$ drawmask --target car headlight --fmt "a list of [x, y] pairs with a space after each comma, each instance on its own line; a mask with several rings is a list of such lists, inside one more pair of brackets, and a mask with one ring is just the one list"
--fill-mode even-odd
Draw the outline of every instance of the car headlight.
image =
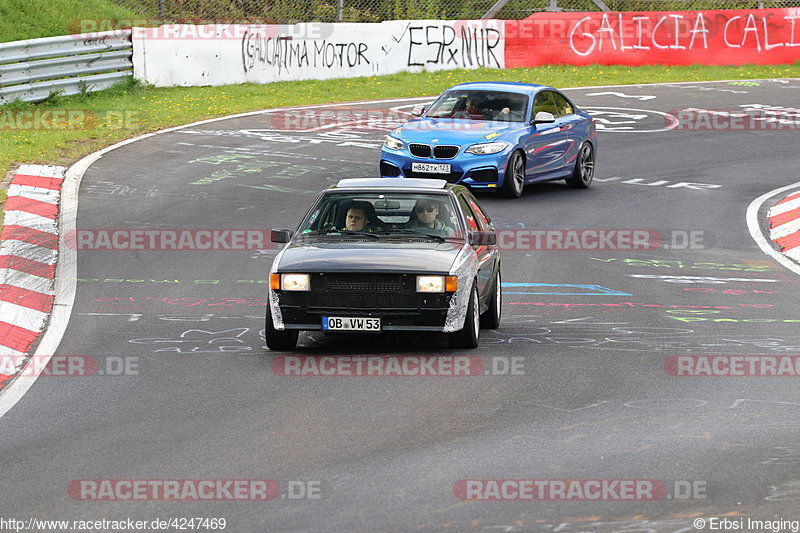
[[310, 291], [310, 274], [280, 274], [280, 289], [287, 291]]
[[457, 276], [423, 275], [417, 276], [417, 292], [432, 293], [436, 293], [455, 292], [457, 288], [458, 280]]
[[466, 152], [476, 155], [484, 155], [495, 154], [500, 152], [507, 148], [508, 144], [504, 142], [493, 142], [491, 143], [485, 143], [477, 144], [473, 145], [466, 149]]
[[393, 150], [402, 150], [404, 146], [403, 141], [387, 135], [385, 138], [384, 145], [386, 147]]

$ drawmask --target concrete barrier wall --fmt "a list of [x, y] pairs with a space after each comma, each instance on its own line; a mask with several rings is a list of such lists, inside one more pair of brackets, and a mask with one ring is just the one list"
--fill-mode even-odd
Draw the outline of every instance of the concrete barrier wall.
[[189, 86], [246, 83], [268, 83], [278, 81], [340, 78], [389, 74], [405, 71], [411, 71], [485, 67], [504, 68], [503, 22], [495, 20], [481, 21], [394, 21], [379, 23], [348, 23], [334, 24], [308, 23], [289, 26], [275, 25], [163, 26], [154, 29], [134, 28], [134, 73], [137, 78], [157, 86]]

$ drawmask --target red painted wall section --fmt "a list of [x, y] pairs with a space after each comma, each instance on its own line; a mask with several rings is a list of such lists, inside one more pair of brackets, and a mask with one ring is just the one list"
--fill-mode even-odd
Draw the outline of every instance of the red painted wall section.
[[[772, 64], [794, 63], [800, 59], [800, 8], [780, 9], [658, 12], [567, 12], [537, 13], [526, 19], [505, 22], [505, 67], [509, 68], [556, 64], [586, 65], [591, 64], [643, 65], [648, 64], [679, 65], [699, 64], [711, 65]], [[800, 75], [799, 70], [791, 75]]]

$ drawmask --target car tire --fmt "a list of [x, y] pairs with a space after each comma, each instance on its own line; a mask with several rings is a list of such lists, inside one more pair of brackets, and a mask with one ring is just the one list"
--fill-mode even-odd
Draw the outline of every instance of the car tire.
[[480, 331], [480, 313], [477, 287], [473, 284], [468, 305], [464, 323], [464, 327], [460, 330], [449, 334], [449, 343], [451, 348], [472, 349], [477, 348]]
[[270, 308], [268, 305], [266, 316], [265, 338], [267, 347], [271, 350], [276, 351], [291, 351], [296, 349], [299, 332], [298, 330], [276, 330], [274, 325]]
[[510, 198], [519, 198], [522, 194], [524, 186], [525, 174], [525, 163], [524, 158], [521, 152], [517, 150], [512, 153], [510, 157], [507, 165], [502, 188], [503, 195]]
[[572, 176], [566, 179], [566, 183], [570, 186], [576, 188], [588, 188], [591, 183], [593, 178], [595, 165], [594, 152], [592, 144], [588, 142], [584, 142], [581, 146], [578, 154]]
[[490, 297], [490, 301], [487, 311], [482, 314], [480, 318], [480, 324], [483, 329], [497, 329], [500, 324], [502, 299], [501, 284], [501, 277], [500, 270], [498, 265], [497, 271], [494, 282], [494, 287]]

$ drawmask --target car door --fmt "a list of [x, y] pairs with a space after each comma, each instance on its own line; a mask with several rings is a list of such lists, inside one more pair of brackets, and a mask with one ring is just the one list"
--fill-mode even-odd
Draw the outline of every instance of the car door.
[[[480, 298], [483, 302], [488, 291], [491, 287], [496, 262], [499, 255], [499, 249], [497, 245], [479, 244], [481, 245], [473, 245], [479, 264], [477, 282]], [[459, 197], [459, 202], [466, 219], [469, 232], [482, 231], [493, 232], [494, 228], [491, 221], [479, 205], [470, 192], [464, 191]]]
[[539, 111], [544, 111], [553, 114], [556, 119], [554, 123], [544, 124], [529, 124], [529, 132], [522, 141], [523, 147], [526, 153], [526, 179], [537, 179], [559, 170], [563, 165], [566, 135], [561, 129], [562, 123], [559, 122], [558, 111], [552, 91], [540, 91], [535, 95], [530, 115], [528, 119], [530, 123]]
[[559, 127], [560, 131], [564, 134], [564, 155], [562, 159], [562, 168], [571, 170], [574, 166], [581, 144], [586, 136], [586, 126], [585, 122], [589, 120], [575, 113], [575, 107], [565, 96], [558, 93], [553, 93], [556, 108], [558, 112], [556, 123]]

